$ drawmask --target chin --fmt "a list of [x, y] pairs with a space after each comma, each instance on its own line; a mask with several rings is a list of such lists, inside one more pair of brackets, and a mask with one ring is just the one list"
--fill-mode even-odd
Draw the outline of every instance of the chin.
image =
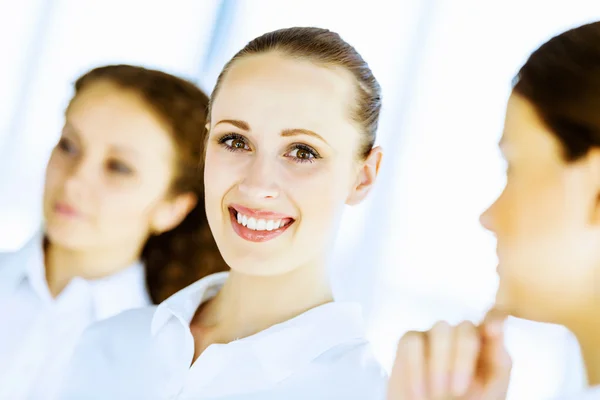
[[561, 319], [558, 315], [556, 303], [543, 300], [539, 297], [535, 297], [535, 292], [530, 290], [522, 296], [518, 296], [499, 290], [496, 297], [495, 307], [506, 313], [510, 316], [516, 318], [541, 323], [560, 324]]
[[45, 228], [45, 232], [50, 242], [66, 248], [75, 249], [85, 247], [86, 239], [87, 235], [79, 230], [72, 227], [62, 226], [62, 224], [47, 224]]
[[234, 251], [226, 251], [221, 253], [226, 263], [233, 272], [245, 275], [260, 277], [278, 276], [288, 273], [294, 269], [295, 264], [285, 259], [278, 257], [271, 252], [268, 253], [260, 251], [256, 252], [246, 251], [243, 252], [239, 249], [228, 249]]

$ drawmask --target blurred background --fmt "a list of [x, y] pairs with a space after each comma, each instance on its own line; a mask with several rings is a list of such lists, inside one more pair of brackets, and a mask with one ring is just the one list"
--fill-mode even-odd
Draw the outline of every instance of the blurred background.
[[[479, 227], [478, 216], [500, 192], [504, 183], [504, 167], [496, 144], [501, 134], [504, 110], [513, 77], [530, 52], [551, 36], [576, 25], [600, 19], [600, 1], [509, 0], [490, 2], [474, 0], [376, 0], [351, 2], [343, 0], [102, 0], [0, 0], [0, 247], [0, 252], [18, 249], [40, 227], [43, 173], [50, 151], [60, 134], [64, 112], [75, 78], [95, 66], [113, 63], [128, 63], [157, 68], [189, 78], [209, 92], [225, 62], [249, 40], [267, 31], [290, 26], [320, 26], [337, 31], [366, 58], [383, 87], [384, 107], [378, 141], [386, 153], [380, 182], [367, 203], [347, 211], [333, 261], [333, 280], [338, 298], [359, 300], [364, 305], [377, 355], [386, 367], [391, 367], [397, 338], [408, 329], [426, 329], [437, 320], [480, 319], [492, 301], [496, 285], [494, 240]], [[515, 361], [510, 400], [535, 400], [578, 389], [583, 381], [581, 361], [575, 340], [563, 329], [553, 326], [510, 320], [507, 342]]]

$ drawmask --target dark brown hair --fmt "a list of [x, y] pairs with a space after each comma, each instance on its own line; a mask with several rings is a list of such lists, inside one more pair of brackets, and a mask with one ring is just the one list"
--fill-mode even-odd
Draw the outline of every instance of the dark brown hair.
[[380, 86], [369, 67], [358, 52], [336, 33], [326, 29], [311, 27], [292, 27], [267, 33], [251, 41], [227, 63], [218, 78], [211, 96], [211, 104], [214, 102], [222, 82], [227, 72], [235, 61], [245, 56], [261, 54], [271, 52], [279, 52], [286, 56], [301, 60], [307, 60], [325, 67], [342, 67], [351, 73], [355, 79], [357, 96], [355, 105], [351, 115], [366, 136], [359, 153], [363, 157], [368, 156], [375, 142], [381, 106], [381, 91]]
[[574, 161], [586, 155], [591, 148], [600, 146], [600, 22], [594, 22], [567, 31], [551, 39], [533, 52], [516, 77], [514, 83], [514, 92], [531, 102], [544, 122], [562, 143], [565, 159], [569, 161]]
[[130, 65], [111, 65], [94, 69], [79, 78], [75, 83], [75, 96], [89, 86], [97, 82], [109, 82], [121, 89], [134, 92], [142, 98], [150, 109], [169, 127], [177, 150], [178, 160], [177, 172], [171, 187], [173, 193], [194, 193], [198, 201], [195, 207], [186, 217], [180, 225], [170, 231], [150, 237], [143, 248], [141, 258], [146, 268], [146, 281], [150, 296], [154, 303], [158, 303], [189, 284], [209, 274], [228, 270], [219, 252], [210, 230], [206, 216], [204, 204], [203, 163], [202, 159], [204, 142], [208, 96], [190, 82], [163, 72]]

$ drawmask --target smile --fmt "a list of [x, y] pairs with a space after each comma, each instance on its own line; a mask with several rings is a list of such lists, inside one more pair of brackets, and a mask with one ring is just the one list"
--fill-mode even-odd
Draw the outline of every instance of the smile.
[[253, 210], [239, 205], [234, 205], [229, 207], [230, 217], [234, 231], [243, 239], [253, 242], [263, 242], [271, 240], [284, 233], [295, 221], [292, 217], [279, 213], [268, 211]]

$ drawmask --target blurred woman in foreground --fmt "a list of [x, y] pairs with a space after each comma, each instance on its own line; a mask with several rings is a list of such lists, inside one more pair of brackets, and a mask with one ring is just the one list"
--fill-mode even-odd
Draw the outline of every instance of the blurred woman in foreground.
[[[508, 165], [506, 186], [498, 199], [481, 217], [482, 225], [497, 237], [499, 287], [495, 307], [480, 326], [465, 322], [455, 327], [442, 322], [437, 324], [429, 332], [410, 332], [401, 339], [388, 395], [390, 399], [505, 399], [510, 377], [510, 360], [503, 343], [503, 319], [507, 315], [530, 320], [564, 325], [575, 334], [582, 349], [590, 387], [600, 385], [600, 21], [570, 30], [550, 40], [533, 53], [517, 75], [507, 109], [504, 131], [500, 146]], [[577, 398], [600, 399], [600, 386]]]

